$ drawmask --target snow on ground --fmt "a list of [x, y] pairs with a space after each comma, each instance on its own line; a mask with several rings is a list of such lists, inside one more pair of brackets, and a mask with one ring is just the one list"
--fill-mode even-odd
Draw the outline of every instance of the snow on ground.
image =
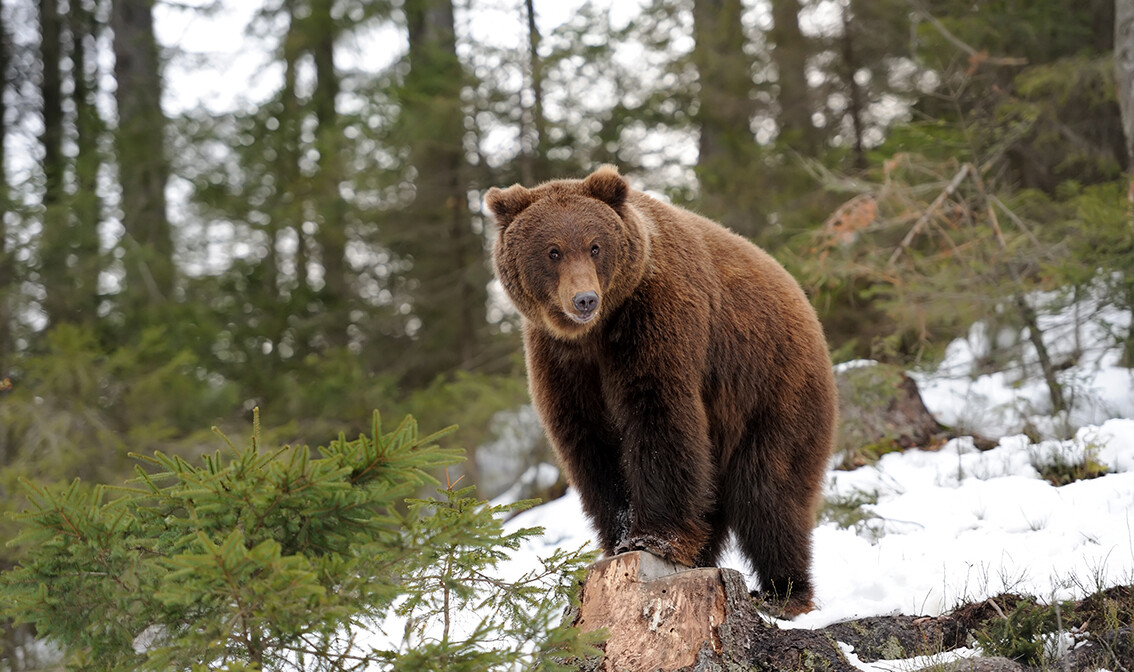
[[[1095, 298], [1088, 297], [1063, 310], [1040, 317], [1039, 323], [1049, 355], [1056, 365], [1073, 360], [1076, 365], [1058, 372], [1071, 406], [1069, 411], [1053, 415], [1050, 397], [1040, 371], [1035, 348], [1028, 343], [1025, 335], [1010, 329], [994, 331], [982, 323], [974, 324], [966, 338], [958, 338], [948, 346], [942, 363], [931, 374], [912, 373], [928, 407], [942, 423], [962, 431], [978, 432], [989, 437], [1005, 436], [1031, 428], [1047, 435], [1072, 434], [1074, 429], [1118, 417], [1134, 418], [1134, 370], [1117, 366], [1122, 352], [1113, 345], [1114, 335], [1128, 333], [1131, 318], [1130, 313], [1099, 304]], [[979, 362], [988, 356], [994, 346], [1009, 346], [1022, 341], [1020, 361], [997, 372], [980, 375]], [[1032, 301], [1041, 306], [1055, 299], [1040, 293]]]
[[[983, 599], [1005, 591], [1030, 594], [1044, 600], [1079, 597], [1103, 587], [1134, 583], [1134, 373], [1118, 366], [1116, 350], [1082, 345], [1103, 342], [1100, 333], [1129, 325], [1130, 315], [1097, 309], [1095, 322], [1080, 323], [1072, 334], [1053, 320], [1045, 334], [1055, 355], [1079, 352], [1078, 364], [1060, 373], [1076, 404], [1071, 412], [1053, 419], [1040, 376], [1017, 373], [974, 374], [975, 364], [991, 337], [979, 326], [950, 346], [944, 363], [937, 372], [916, 376], [927, 406], [942, 422], [1001, 439], [997, 448], [980, 453], [969, 438], [953, 439], [937, 452], [913, 451], [885, 455], [877, 464], [852, 471], [829, 471], [826, 491], [828, 498], [864, 500], [866, 519], [848, 529], [826, 521], [814, 531], [814, 578], [818, 609], [782, 626], [814, 628], [850, 618], [889, 614], [938, 615], [966, 601]], [[594, 539], [575, 494], [571, 491], [565, 497], [528, 511], [509, 522], [508, 527], [543, 526], [547, 533], [521, 549], [511, 566], [530, 567], [557, 547], [576, 548]], [[1041, 478], [1035, 467], [1059, 456], [1068, 461], [1087, 452], [1111, 471], [1102, 477], [1056, 487]], [[1071, 439], [1033, 442], [1018, 432], [1025, 427], [1056, 435], [1069, 427]], [[731, 552], [723, 564], [746, 572], [751, 586], [756, 584], [741, 558]]]
[[[936, 615], [964, 602], [1010, 591], [1045, 598], [1066, 598], [1134, 580], [1134, 542], [1131, 535], [1134, 506], [1134, 420], [1111, 420], [1096, 428], [1084, 429], [1073, 441], [1031, 447], [1023, 436], [1008, 437], [996, 449], [979, 453], [966, 438], [952, 441], [938, 452], [915, 451], [884, 456], [877, 465], [848, 472], [831, 472], [828, 481], [828, 497], [863, 495], [878, 502], [867, 509], [879, 518], [868, 519], [860, 530], [842, 529], [828, 522], [815, 531], [815, 579], [820, 609], [797, 620], [802, 625], [819, 626], [847, 618], [895, 613]], [[1122, 472], [1057, 488], [1040, 478], [1031, 461], [1050, 448], [1080, 451], [1088, 440], [1106, 443], [1097, 459]]]

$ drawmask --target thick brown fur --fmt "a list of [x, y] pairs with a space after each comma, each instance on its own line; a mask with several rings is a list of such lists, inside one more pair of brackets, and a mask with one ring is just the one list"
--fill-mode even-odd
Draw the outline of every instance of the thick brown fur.
[[784, 612], [793, 615], [811, 609], [811, 534], [835, 427], [836, 393], [826, 343], [816, 315], [796, 281], [764, 251], [712, 221], [631, 189], [615, 168], [604, 166], [583, 180], [555, 180], [533, 188], [490, 189], [485, 199], [499, 226], [493, 257], [497, 277], [522, 315], [531, 396], [543, 424], [607, 555], [641, 548], [688, 566], [714, 565], [732, 530], [768, 595], [786, 601]]

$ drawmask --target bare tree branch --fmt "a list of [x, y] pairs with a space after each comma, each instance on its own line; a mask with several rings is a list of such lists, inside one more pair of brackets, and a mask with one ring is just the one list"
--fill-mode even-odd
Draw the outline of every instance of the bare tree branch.
[[919, 218], [892, 254], [888, 262], [888, 267], [893, 267], [903, 252], [912, 242], [929, 221], [932, 216], [955, 191], [973, 170], [972, 164], [965, 162], [946, 187]]

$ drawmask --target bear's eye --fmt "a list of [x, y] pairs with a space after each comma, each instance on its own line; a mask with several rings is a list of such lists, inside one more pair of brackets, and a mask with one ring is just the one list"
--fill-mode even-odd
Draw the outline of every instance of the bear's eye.
[[590, 251], [591, 256], [596, 256], [598, 255], [600, 250], [599, 245], [595, 244], [593, 244]]
[[555, 261], [560, 259], [561, 255], [560, 251], [556, 248], [552, 248], [549, 252], [548, 255], [551, 260]]

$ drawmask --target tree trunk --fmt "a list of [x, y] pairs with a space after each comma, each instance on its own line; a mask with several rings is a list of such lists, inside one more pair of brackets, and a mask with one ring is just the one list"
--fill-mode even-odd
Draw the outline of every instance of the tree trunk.
[[336, 100], [340, 90], [339, 75], [334, 64], [334, 46], [337, 35], [332, 10], [333, 0], [313, 0], [309, 36], [317, 79], [313, 102], [317, 122], [316, 145], [319, 155], [318, 175], [314, 181], [314, 202], [319, 220], [317, 239], [324, 273], [322, 293], [325, 315], [322, 331], [330, 347], [344, 347], [347, 343], [350, 283], [347, 273], [345, 253], [347, 239], [345, 209], [338, 187], [343, 179], [341, 131], [339, 127]]
[[393, 250], [413, 265], [408, 275], [416, 288], [413, 294], [413, 315], [420, 320], [418, 357], [409, 363], [404, 379], [411, 385], [426, 383], [440, 374], [471, 367], [485, 313], [488, 275], [482, 234], [472, 228], [467, 201], [464, 150], [464, 114], [460, 97], [464, 76], [456, 51], [452, 0], [412, 0], [404, 3], [408, 25], [410, 70], [403, 91], [402, 127], [410, 150], [410, 160], [416, 172], [414, 201], [407, 211], [404, 228], [396, 233]]
[[[1128, 225], [1134, 228], [1134, 0], [1115, 0], [1115, 28], [1114, 41], [1116, 94], [1119, 104], [1125, 140], [1125, 153], [1128, 176]], [[1134, 323], [1128, 328], [1122, 362], [1129, 367], [1134, 367]], [[1134, 289], [1127, 289], [1127, 305], [1134, 303]], [[1126, 287], [1130, 288], [1134, 283], [1128, 280]]]
[[296, 272], [295, 285], [303, 306], [307, 301], [307, 292], [309, 288], [307, 246], [307, 235], [303, 229], [305, 203], [308, 198], [308, 184], [301, 174], [299, 166], [303, 113], [297, 90], [299, 63], [305, 48], [305, 36], [296, 11], [296, 0], [286, 0], [284, 6], [288, 16], [289, 26], [282, 48], [285, 68], [283, 89], [281, 93], [280, 152], [281, 177], [284, 191], [282, 202], [278, 204], [281, 208], [279, 230], [291, 228], [296, 238], [295, 266]]
[[12, 270], [12, 264], [7, 244], [7, 215], [11, 205], [11, 193], [7, 180], [5, 143], [7, 132], [5, 121], [7, 117], [6, 93], [8, 88], [9, 47], [10, 42], [4, 18], [4, 13], [0, 10], [0, 382], [7, 376], [11, 365], [11, 295], [15, 286]]
[[[283, 7], [289, 25], [283, 40], [284, 80], [280, 94], [279, 129], [276, 135], [278, 151], [278, 178], [277, 195], [266, 227], [269, 249], [266, 257], [261, 290], [267, 306], [279, 306], [272, 312], [276, 326], [269, 336], [272, 340], [270, 367], [277, 367], [281, 359], [280, 346], [289, 328], [293, 329], [294, 358], [301, 362], [309, 351], [307, 339], [303, 331], [289, 322], [292, 316], [298, 317], [308, 310], [308, 289], [306, 247], [306, 234], [303, 230], [303, 214], [306, 201], [305, 182], [301, 177], [299, 165], [299, 152], [302, 118], [300, 102], [297, 95], [298, 62], [303, 52], [303, 35], [296, 12], [295, 0], [285, 0]], [[282, 276], [279, 246], [281, 234], [289, 230], [294, 234], [296, 243], [294, 255], [295, 278], [290, 282]], [[281, 287], [289, 287], [289, 306], [280, 306]]]
[[44, 307], [50, 324], [54, 325], [66, 321], [71, 294], [66, 281], [70, 236], [64, 190], [66, 166], [63, 150], [64, 122], [62, 85], [60, 69], [62, 54], [62, 22], [56, 0], [41, 0], [39, 4], [40, 56], [42, 65], [41, 88], [41, 110], [43, 129], [40, 139], [43, 150], [42, 170], [44, 178], [42, 231], [39, 243], [39, 272], [46, 296]]
[[101, 270], [99, 228], [101, 217], [101, 200], [98, 194], [98, 176], [102, 163], [98, 143], [105, 129], [94, 100], [98, 78], [96, 17], [80, 2], [73, 0], [68, 16], [73, 42], [72, 58], [73, 68], [77, 155], [75, 159], [75, 193], [72, 199], [73, 235], [72, 249], [76, 258], [71, 274], [75, 299], [73, 317], [78, 322], [90, 322], [96, 319], [99, 301], [99, 275]]
[[696, 171], [700, 185], [700, 206], [705, 213], [743, 235], [755, 236], [766, 224], [757, 209], [748, 207], [752, 199], [752, 172], [754, 168], [756, 148], [750, 125], [754, 110], [751, 98], [752, 83], [749, 71], [750, 63], [743, 50], [745, 42], [741, 19], [743, 7], [740, 0], [696, 0], [694, 4], [694, 28], [695, 44], [693, 56], [700, 80], [697, 120], [700, 128], [699, 153]]
[[853, 138], [853, 164], [856, 169], [865, 169], [867, 165], [864, 143], [865, 126], [864, 121], [865, 103], [862, 89], [855, 77], [859, 68], [858, 60], [855, 50], [856, 31], [853, 21], [853, 4], [843, 9], [843, 33], [841, 37], [844, 75], [849, 94], [848, 113], [851, 119]]
[[[1066, 410], [1066, 401], [1053, 363], [1043, 340], [1043, 334], [1038, 325], [1038, 317], [1034, 308], [1029, 305], [1026, 298], [1023, 294], [1019, 293], [1014, 298], [1028, 332], [1028, 337], [1036, 351], [1038, 360], [1049, 394], [1049, 398], [1052, 404], [1052, 413], [1057, 414]], [[1023, 284], [1018, 275], [1013, 270], [1013, 276], [1019, 286]]]
[[1127, 168], [1131, 176], [1131, 186], [1127, 196], [1134, 204], [1134, 0], [1115, 0], [1115, 32], [1114, 39], [1116, 92], [1120, 110], [1125, 139]]
[[773, 0], [772, 5], [774, 26], [770, 34], [775, 46], [772, 52], [778, 75], [779, 105], [778, 123], [780, 131], [780, 138], [787, 146], [809, 156], [815, 155], [819, 144], [816, 129], [811, 121], [812, 109], [806, 72], [808, 48], [799, 26], [798, 17], [800, 6], [798, 0]]
[[128, 319], [140, 319], [146, 323], [147, 306], [164, 302], [171, 297], [175, 276], [171, 227], [168, 219], [165, 189], [170, 174], [164, 143], [166, 120], [161, 105], [162, 81], [159, 69], [159, 55], [153, 29], [152, 0], [112, 0], [111, 23], [114, 34], [115, 74], [117, 82], [116, 97], [118, 112], [117, 143], [122, 218], [125, 279], [124, 304]]
[[528, 34], [530, 87], [532, 94], [532, 104], [530, 110], [525, 110], [523, 114], [529, 116], [531, 128], [521, 157], [522, 181], [529, 186], [551, 179], [548, 169], [546, 139], [546, 122], [543, 109], [543, 75], [542, 60], [538, 52], [541, 39], [535, 17], [533, 0], [525, 0], [526, 13], [528, 24]]

